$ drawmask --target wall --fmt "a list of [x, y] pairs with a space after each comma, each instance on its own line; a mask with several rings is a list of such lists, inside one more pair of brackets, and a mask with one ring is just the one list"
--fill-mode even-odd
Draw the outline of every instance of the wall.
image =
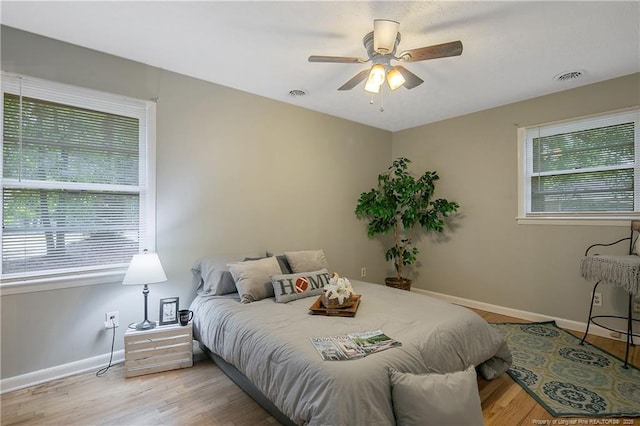
[[[160, 97], [157, 107], [157, 250], [168, 276], [168, 282], [150, 286], [150, 319], [157, 319], [159, 298], [177, 296], [185, 307], [193, 297], [190, 268], [197, 259], [210, 254], [225, 252], [256, 252], [324, 248], [331, 268], [346, 276], [359, 277], [360, 267], [367, 266], [369, 280], [381, 283], [385, 275], [382, 248], [368, 240], [364, 223], [357, 220], [353, 213], [358, 196], [375, 182], [377, 174], [386, 169], [391, 153], [390, 133], [108, 55], [2, 26], [2, 70], [145, 99]], [[119, 282], [108, 284], [1, 296], [1, 378], [7, 378], [108, 353], [112, 335], [103, 328], [103, 313], [119, 309], [122, 326], [142, 319], [142, 288], [120, 286]], [[120, 326], [116, 338], [116, 350], [122, 349], [124, 327]]]
[[[460, 217], [453, 222], [456, 229], [440, 242], [428, 237], [419, 242], [421, 265], [414, 269], [415, 287], [487, 303], [582, 322], [586, 321], [591, 286], [580, 277], [579, 260], [590, 243], [611, 242], [628, 235], [628, 222], [623, 223], [624, 227], [529, 225], [517, 225], [517, 124], [522, 127], [619, 109], [640, 104], [640, 75], [636, 74], [471, 114], [395, 133], [393, 137], [393, 157], [405, 156], [411, 159], [414, 171], [437, 170], [441, 178], [437, 187], [438, 195], [458, 202], [461, 206]], [[601, 285], [604, 303], [602, 311], [625, 312], [625, 292]]]

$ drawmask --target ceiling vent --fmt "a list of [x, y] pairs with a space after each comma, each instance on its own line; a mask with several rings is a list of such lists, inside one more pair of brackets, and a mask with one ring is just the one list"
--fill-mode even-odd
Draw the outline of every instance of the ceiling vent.
[[562, 82], [573, 80], [582, 77], [583, 73], [582, 71], [569, 71], [571, 72], [566, 72], [559, 74], [554, 77], [554, 80]]
[[288, 92], [291, 97], [302, 97], [306, 95], [307, 93], [306, 91], [298, 89], [294, 89]]

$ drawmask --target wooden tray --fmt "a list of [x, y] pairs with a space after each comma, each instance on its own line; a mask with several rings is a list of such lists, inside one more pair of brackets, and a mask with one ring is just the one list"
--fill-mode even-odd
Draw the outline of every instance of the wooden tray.
[[355, 300], [353, 304], [349, 307], [343, 308], [333, 308], [327, 309], [322, 303], [322, 296], [319, 296], [318, 298], [309, 309], [311, 314], [316, 315], [334, 316], [347, 317], [353, 317], [355, 316], [360, 303], [360, 299], [361, 295], [352, 295]]

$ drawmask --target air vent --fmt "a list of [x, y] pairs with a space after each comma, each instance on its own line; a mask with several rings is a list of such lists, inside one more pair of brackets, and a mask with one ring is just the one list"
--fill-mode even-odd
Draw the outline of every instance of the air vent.
[[291, 97], [301, 97], [306, 95], [307, 93], [306, 91], [299, 89], [294, 89], [288, 92]]
[[554, 77], [554, 80], [562, 82], [573, 80], [579, 78], [583, 75], [583, 71], [569, 71], [571, 72], [567, 72], [559, 74]]

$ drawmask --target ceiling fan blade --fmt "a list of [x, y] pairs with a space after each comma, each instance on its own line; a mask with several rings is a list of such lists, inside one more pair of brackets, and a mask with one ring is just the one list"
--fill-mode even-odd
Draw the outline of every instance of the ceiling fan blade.
[[436, 45], [430, 46], [404, 51], [396, 58], [405, 62], [413, 62], [461, 55], [463, 50], [463, 46], [461, 41], [455, 41]]
[[314, 62], [337, 63], [364, 63], [368, 61], [368, 59], [359, 58], [355, 57], [347, 57], [329, 56], [325, 56], [313, 55], [308, 58], [308, 62]]
[[366, 79], [370, 71], [369, 69], [365, 69], [357, 74], [338, 89], [340, 91], [350, 90], [351, 89]]
[[394, 67], [401, 73], [405, 80], [405, 82], [403, 86], [407, 89], [411, 89], [423, 83], [423, 80], [413, 73], [405, 68], [398, 65]]

